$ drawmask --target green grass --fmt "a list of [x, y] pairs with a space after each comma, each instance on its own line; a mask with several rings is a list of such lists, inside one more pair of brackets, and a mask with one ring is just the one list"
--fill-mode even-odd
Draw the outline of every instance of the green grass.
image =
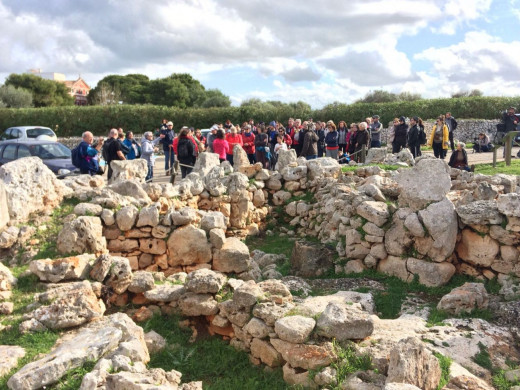
[[452, 359], [441, 354], [437, 352], [433, 352], [434, 356], [438, 359], [441, 370], [441, 376], [440, 381], [438, 385], [437, 390], [441, 389], [449, 382], [450, 378], [450, 368], [452, 361]]
[[441, 326], [445, 325], [443, 321], [449, 318], [480, 318], [488, 321], [494, 318], [490, 310], [484, 309], [474, 309], [470, 312], [464, 312], [457, 314], [451, 314], [433, 307], [430, 312], [427, 323], [427, 327], [437, 326]]
[[[378, 166], [382, 169], [386, 171], [392, 171], [397, 170], [400, 168], [405, 168], [397, 165], [381, 164], [369, 164], [367, 165], [363, 165], [363, 167], [372, 166]], [[357, 166], [352, 166], [344, 165], [346, 166], [342, 166], [342, 172], [348, 172], [350, 171], [354, 172], [361, 167]]]
[[268, 253], [282, 254], [286, 256], [286, 260], [282, 263], [278, 264], [276, 269], [284, 276], [288, 276], [291, 266], [289, 261], [295, 244], [295, 242], [287, 237], [288, 236], [283, 237], [278, 234], [273, 234], [275, 235], [267, 237], [259, 236], [248, 236], [245, 241], [246, 244], [251, 251], [256, 249]]
[[341, 384], [349, 375], [357, 371], [367, 371], [373, 369], [373, 366], [371, 358], [369, 354], [358, 355], [358, 354], [354, 346], [349, 346], [343, 347], [333, 340], [334, 351], [338, 359], [329, 366], [336, 370], [336, 383], [338, 384], [330, 389], [334, 390], [338, 390], [342, 389]]
[[520, 175], [520, 160], [512, 159], [510, 166], [506, 166], [504, 161], [497, 162], [496, 167], [497, 168], [493, 168], [491, 163], [483, 164], [475, 164], [475, 173], [478, 173], [486, 175], [493, 175], [498, 173], [514, 175]]
[[76, 198], [70, 198], [64, 200], [60, 206], [54, 210], [49, 221], [45, 224], [47, 229], [43, 231], [38, 230], [32, 238], [38, 239], [40, 241], [38, 254], [33, 258], [36, 259], [55, 258], [60, 256], [57, 250], [57, 238], [59, 233], [63, 227], [63, 218], [72, 213], [75, 206], [81, 202]]
[[152, 355], [149, 367], [162, 368], [167, 371], [173, 369], [180, 371], [183, 375], [181, 381], [186, 382], [200, 380], [204, 381], [204, 390], [255, 389], [291, 389], [283, 380], [281, 369], [269, 371], [251, 364], [246, 353], [238, 351], [219, 338], [215, 337], [199, 340], [191, 345], [188, 341], [191, 336], [191, 330], [178, 327], [179, 317], [169, 317], [155, 316], [144, 324], [145, 333], [153, 329], [167, 340], [168, 346], [162, 351]]
[[479, 352], [472, 357], [472, 360], [480, 366], [488, 370], [492, 371], [493, 367], [491, 359], [488, 350], [486, 346], [479, 342], [478, 344], [479, 350]]
[[492, 378], [492, 383], [496, 390], [509, 390], [514, 386], [520, 386], [520, 380], [519, 380], [512, 382], [508, 381], [505, 377], [505, 370], [496, 370], [493, 375]]
[[53, 385], [45, 387], [46, 389], [59, 390], [77, 390], [80, 386], [84, 376], [88, 373], [92, 371], [96, 363], [95, 361], [90, 361], [85, 363], [80, 367], [71, 370], [56, 383]]

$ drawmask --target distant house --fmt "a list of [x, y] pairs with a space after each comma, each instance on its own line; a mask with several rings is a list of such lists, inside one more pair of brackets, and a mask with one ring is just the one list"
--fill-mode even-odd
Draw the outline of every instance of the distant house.
[[87, 96], [91, 88], [79, 75], [77, 80], [65, 80], [65, 75], [60, 73], [48, 72], [42, 72], [41, 69], [31, 69], [27, 72], [36, 75], [45, 79], [53, 80], [65, 84], [69, 91], [68, 92], [70, 96], [74, 97], [75, 101], [75, 105], [87, 105]]

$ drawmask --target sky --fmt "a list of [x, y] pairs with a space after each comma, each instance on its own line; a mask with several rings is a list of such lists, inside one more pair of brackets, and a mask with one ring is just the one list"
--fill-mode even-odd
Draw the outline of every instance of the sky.
[[0, 0], [0, 84], [10, 73], [22, 73], [32, 68], [65, 74], [69, 80], [82, 76], [92, 88], [106, 75], [140, 73], [154, 79], [177, 73], [189, 73], [207, 88], [217, 88], [230, 97], [234, 106], [249, 98], [289, 102], [303, 100], [316, 109], [333, 102], [351, 103], [374, 90], [382, 89], [396, 93], [405, 91], [421, 94], [425, 98], [449, 97], [452, 93], [477, 89], [490, 96], [520, 96], [520, 0], [256, 0]]

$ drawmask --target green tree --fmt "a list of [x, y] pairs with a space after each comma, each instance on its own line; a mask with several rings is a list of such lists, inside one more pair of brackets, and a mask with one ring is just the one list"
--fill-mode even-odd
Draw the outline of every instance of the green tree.
[[205, 99], [201, 106], [202, 108], [219, 107], [228, 107], [231, 105], [231, 101], [229, 97], [223, 94], [220, 90], [216, 89], [210, 89], [205, 92]]
[[471, 97], [476, 97], [483, 96], [483, 92], [478, 89], [474, 89], [470, 91], [460, 91], [452, 94], [451, 96], [452, 98]]
[[138, 74], [129, 74], [124, 76], [118, 75], [109, 75], [100, 80], [95, 88], [91, 89], [89, 93], [89, 100], [90, 104], [99, 104], [98, 101], [105, 101], [104, 96], [107, 90], [113, 91], [117, 91], [119, 96], [118, 100], [128, 104], [142, 104], [148, 102], [149, 99], [146, 94], [149, 83], [149, 79], [146, 75]]
[[397, 95], [397, 100], [400, 101], [413, 101], [422, 99], [422, 97], [421, 95], [417, 93], [413, 93], [406, 91], [404, 91]]
[[33, 102], [36, 107], [59, 106], [74, 105], [74, 98], [69, 95], [67, 87], [62, 83], [51, 80], [47, 80], [32, 74], [12, 74], [5, 80], [5, 85], [10, 85], [16, 88], [21, 88], [31, 92], [33, 98]]
[[375, 90], [367, 93], [364, 98], [356, 100], [356, 103], [384, 103], [397, 101], [398, 99], [397, 94], [383, 90]]
[[149, 103], [156, 105], [173, 106], [181, 108], [185, 108], [188, 107], [189, 99], [189, 90], [180, 80], [169, 78], [159, 79], [153, 80], [148, 84], [147, 93], [149, 95], [150, 99]]
[[186, 107], [200, 107], [206, 99], [206, 93], [205, 88], [198, 80], [194, 79], [191, 75], [186, 73], [178, 74], [173, 74], [168, 77], [169, 79], [176, 80], [182, 83], [186, 88], [188, 92], [188, 99], [186, 102]]
[[24, 108], [33, 106], [33, 100], [31, 92], [21, 88], [16, 88], [11, 85], [4, 85], [0, 87], [0, 101], [4, 107], [13, 108]]

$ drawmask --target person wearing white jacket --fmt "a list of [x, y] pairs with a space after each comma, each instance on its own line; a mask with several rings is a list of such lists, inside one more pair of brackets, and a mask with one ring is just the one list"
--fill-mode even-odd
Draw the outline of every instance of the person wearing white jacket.
[[153, 168], [155, 160], [153, 153], [159, 149], [156, 146], [161, 139], [165, 137], [163, 133], [157, 138], [153, 141], [153, 133], [149, 131], [145, 132], [141, 140], [141, 158], [146, 160], [148, 165], [148, 170], [146, 178], [146, 182], [152, 181], [153, 175]]

